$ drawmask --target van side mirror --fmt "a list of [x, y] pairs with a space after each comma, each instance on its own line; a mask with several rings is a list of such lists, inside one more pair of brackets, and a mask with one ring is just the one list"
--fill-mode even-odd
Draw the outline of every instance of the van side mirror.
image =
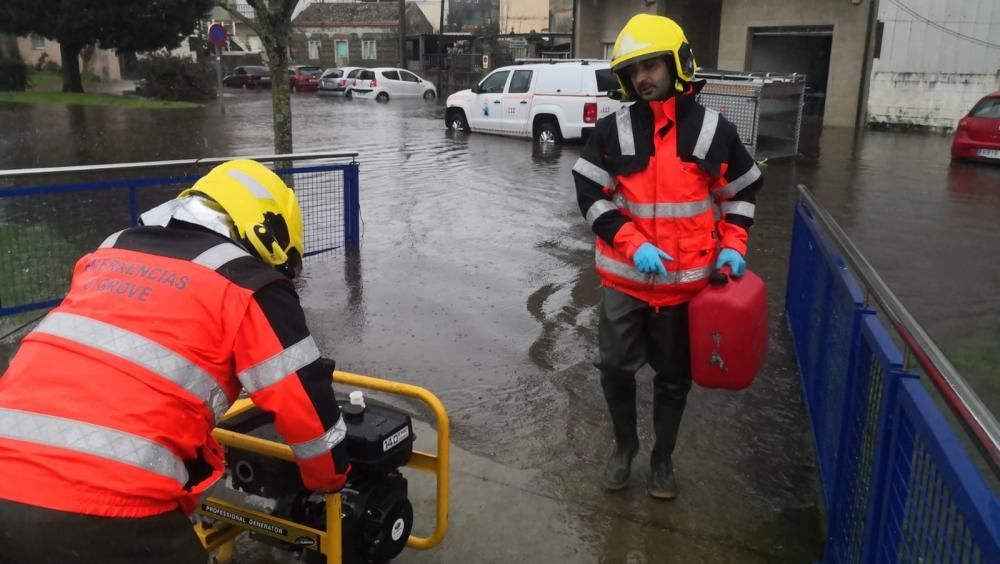
[[470, 89], [472, 93], [479, 94], [483, 92], [482, 87], [478, 84], [474, 84]]

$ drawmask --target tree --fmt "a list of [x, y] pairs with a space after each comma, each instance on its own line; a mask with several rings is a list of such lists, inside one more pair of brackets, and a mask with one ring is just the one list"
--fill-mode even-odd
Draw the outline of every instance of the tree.
[[289, 57], [288, 43], [291, 30], [291, 16], [299, 0], [245, 0], [254, 11], [253, 17], [239, 13], [235, 8], [222, 1], [217, 4], [256, 32], [263, 44], [272, 80], [273, 141], [276, 154], [289, 154], [293, 151], [292, 132], [292, 115], [290, 101], [290, 86], [287, 76]]
[[62, 62], [63, 92], [83, 92], [79, 63], [80, 51], [89, 45], [99, 43], [101, 47], [135, 51], [142, 51], [176, 47], [184, 38], [211, 9], [212, 0], [156, 0], [152, 2], [137, 2], [133, 0], [3, 0], [0, 10], [0, 31], [20, 35], [34, 33], [59, 42]]

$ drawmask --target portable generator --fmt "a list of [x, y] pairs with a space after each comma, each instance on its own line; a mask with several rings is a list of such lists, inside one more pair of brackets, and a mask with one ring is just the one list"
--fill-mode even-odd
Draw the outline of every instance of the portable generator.
[[[413, 509], [408, 497], [408, 483], [399, 470], [408, 463], [413, 452], [414, 433], [410, 416], [402, 411], [383, 405], [367, 404], [360, 391], [351, 393], [351, 401], [340, 404], [347, 430], [345, 441], [351, 470], [341, 496], [341, 541], [342, 561], [347, 564], [369, 564], [386, 562], [397, 556], [405, 547], [413, 526]], [[326, 530], [326, 496], [307, 490], [303, 484], [296, 463], [228, 445], [226, 451], [232, 487], [246, 494], [263, 497], [274, 502], [270, 516], [321, 530]], [[271, 414], [254, 407], [220, 423], [218, 428], [270, 441], [281, 442]], [[273, 531], [254, 532], [251, 526], [251, 538], [297, 553], [302, 561], [311, 563], [327, 562], [326, 557], [314, 549], [313, 540], [303, 537], [292, 543], [275, 540]]]

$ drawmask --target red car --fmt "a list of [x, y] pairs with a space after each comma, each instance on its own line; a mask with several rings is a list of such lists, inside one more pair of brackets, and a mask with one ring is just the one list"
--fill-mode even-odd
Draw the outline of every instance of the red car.
[[961, 119], [955, 132], [951, 150], [953, 159], [973, 159], [991, 161], [1000, 163], [1000, 90], [981, 99], [972, 109], [967, 116]]
[[233, 74], [226, 76], [223, 80], [224, 86], [229, 87], [249, 89], [256, 88], [271, 88], [271, 80], [269, 68], [261, 66], [237, 66]]
[[314, 91], [318, 90], [319, 84], [319, 78], [323, 70], [317, 66], [301, 65], [290, 66], [288, 70], [290, 88], [293, 92], [308, 91]]

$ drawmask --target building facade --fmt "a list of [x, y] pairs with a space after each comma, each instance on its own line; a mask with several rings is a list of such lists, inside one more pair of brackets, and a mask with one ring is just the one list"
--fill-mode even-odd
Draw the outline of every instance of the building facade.
[[[43, 66], [47, 61], [62, 67], [62, 61], [59, 41], [47, 39], [39, 35], [18, 36], [16, 40], [21, 59], [27, 65], [34, 67]], [[80, 55], [80, 71], [97, 77], [104, 81], [116, 81], [122, 78], [119, 58], [115, 51], [108, 49], [102, 49], [91, 46], [84, 49]]]
[[[347, 66], [363, 66], [367, 67], [394, 66], [399, 65], [399, 4], [395, 2], [377, 3], [373, 2], [339, 3], [312, 3], [292, 21], [293, 30], [289, 42], [292, 62], [301, 64], [310, 63], [324, 67]], [[432, 33], [435, 29], [421, 9], [409, 1], [406, 5], [406, 33], [409, 38]], [[410, 53], [408, 59], [419, 59], [418, 53]], [[410, 50], [417, 50], [418, 41], [412, 41], [416, 45]]]
[[876, 47], [868, 107], [869, 121], [873, 123], [948, 129], [954, 128], [959, 120], [982, 96], [1000, 89], [1000, 3], [994, 0], [881, 0], [878, 17], [881, 33]]
[[500, 0], [448, 0], [446, 15], [446, 31], [459, 32], [464, 31], [471, 32], [481, 29], [494, 27], [500, 32]]
[[868, 80], [875, 40], [875, 0], [622, 0], [614, 2], [599, 0], [576, 0], [575, 37], [578, 57], [609, 58], [618, 33], [631, 16], [641, 12], [667, 16], [677, 21], [685, 30], [699, 66], [707, 69], [785, 73], [796, 72], [808, 76], [809, 91], [825, 126], [855, 126], [864, 122]]

